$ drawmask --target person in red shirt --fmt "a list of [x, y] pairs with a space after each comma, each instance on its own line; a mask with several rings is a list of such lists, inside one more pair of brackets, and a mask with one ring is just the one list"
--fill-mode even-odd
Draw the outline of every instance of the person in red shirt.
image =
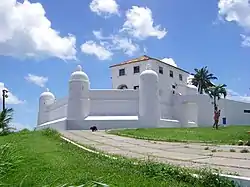
[[217, 109], [219, 108], [215, 107], [214, 114], [214, 122], [213, 129], [215, 126], [217, 130], [218, 129], [218, 125], [220, 116], [220, 111], [222, 111]]

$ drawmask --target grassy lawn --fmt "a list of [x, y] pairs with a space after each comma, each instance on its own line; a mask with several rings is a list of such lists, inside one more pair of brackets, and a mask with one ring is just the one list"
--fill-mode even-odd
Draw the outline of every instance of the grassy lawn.
[[236, 144], [240, 140], [246, 141], [250, 139], [250, 134], [247, 133], [247, 131], [250, 131], [250, 126], [230, 126], [228, 127], [220, 127], [219, 130], [212, 129], [211, 127], [207, 128], [164, 128], [142, 129], [133, 129], [117, 130], [113, 130], [108, 133], [110, 133], [122, 136], [127, 136], [136, 138], [140, 139], [157, 140], [161, 141], [180, 142], [202, 142], [222, 144]]
[[[139, 187], [160, 186], [168, 187], [178, 186], [182, 187], [197, 186], [225, 186], [230, 186], [227, 181], [209, 172], [200, 172], [203, 176], [202, 180], [198, 180], [190, 176], [191, 170], [160, 164], [142, 162], [136, 165], [130, 160], [119, 158], [115, 160], [91, 153], [86, 152], [78, 148], [71, 144], [65, 142], [59, 138], [58, 134], [50, 131], [40, 131], [38, 132], [28, 132], [18, 133], [0, 137], [0, 186], [21, 186], [25, 187], [48, 186], [61, 186], [65, 184], [74, 185], [86, 184], [86, 186], [96, 186], [93, 181], [101, 182], [113, 186]], [[9, 143], [9, 147], [3, 146]]]

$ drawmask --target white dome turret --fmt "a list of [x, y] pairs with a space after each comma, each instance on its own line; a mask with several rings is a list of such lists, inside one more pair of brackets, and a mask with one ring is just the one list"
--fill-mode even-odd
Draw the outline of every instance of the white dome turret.
[[148, 64], [145, 71], [143, 71], [140, 75], [140, 77], [144, 77], [145, 76], [150, 79], [150, 76], [153, 80], [153, 77], [158, 80], [158, 74], [154, 71], [151, 69], [151, 65]]
[[47, 87], [46, 91], [41, 94], [39, 100], [39, 104], [38, 121], [38, 125], [39, 125], [49, 120], [49, 117], [47, 113], [46, 112], [48, 106], [54, 104], [56, 99], [53, 93], [50, 92], [48, 88]]
[[50, 92], [48, 88], [46, 88], [46, 91], [41, 94], [40, 97], [41, 99], [41, 97], [51, 99], [55, 99], [55, 98], [54, 94]]
[[72, 73], [69, 82], [69, 93], [68, 100], [67, 119], [70, 120], [82, 120], [89, 114], [89, 110], [90, 104], [89, 95], [90, 83], [87, 74], [82, 71], [82, 67], [78, 64], [76, 71]]
[[159, 80], [158, 75], [155, 71], [151, 70], [151, 69], [150, 65], [147, 65], [147, 69], [140, 74], [139, 93], [139, 118], [141, 122], [143, 125], [148, 127], [156, 125], [157, 127], [159, 120], [160, 122], [160, 115], [159, 94]]
[[82, 81], [89, 82], [89, 78], [88, 78], [87, 74], [82, 71], [82, 67], [79, 65], [78, 64], [76, 71], [71, 74], [70, 81]]

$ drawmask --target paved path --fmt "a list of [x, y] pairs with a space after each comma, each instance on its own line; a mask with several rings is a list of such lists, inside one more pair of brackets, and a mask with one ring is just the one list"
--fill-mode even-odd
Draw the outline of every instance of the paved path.
[[[217, 146], [200, 144], [196, 144], [161, 142], [134, 139], [132, 138], [122, 137], [108, 134], [103, 131], [99, 131], [93, 133], [89, 131], [62, 131], [63, 136], [67, 138], [80, 144], [90, 146], [102, 151], [112, 154], [120, 155], [132, 158], [145, 159], [149, 159], [165, 163], [169, 163], [182, 166], [196, 168], [200, 168], [209, 167], [219, 169], [221, 169], [223, 173], [237, 173], [241, 176], [250, 177], [250, 153], [239, 153], [242, 147], [234, 146]], [[237, 152], [232, 152], [228, 151], [233, 147]], [[218, 152], [211, 152], [212, 149], [216, 149]], [[205, 150], [203, 149], [208, 146], [211, 149]]]

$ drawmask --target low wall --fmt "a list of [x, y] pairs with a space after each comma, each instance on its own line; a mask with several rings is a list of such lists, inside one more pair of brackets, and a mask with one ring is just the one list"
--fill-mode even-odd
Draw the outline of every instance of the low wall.
[[64, 99], [57, 100], [55, 103], [48, 106], [47, 107], [45, 111], [39, 111], [40, 119], [39, 117], [40, 121], [39, 124], [45, 123], [46, 122], [55, 120], [66, 117], [67, 115], [67, 106], [68, 98], [62, 98]]
[[[219, 109], [221, 110], [220, 124], [222, 124], [222, 118], [226, 117], [227, 125], [250, 125], [250, 113], [244, 113], [244, 110], [250, 110], [250, 103], [247, 103], [236, 101], [225, 99], [220, 99], [218, 102]], [[181, 96], [183, 101], [188, 101], [195, 102], [198, 106], [198, 122], [199, 126], [211, 126], [213, 123], [213, 106], [212, 102], [213, 100], [206, 95], [198, 95]]]
[[138, 91], [134, 90], [90, 90], [90, 116], [129, 116], [138, 115], [139, 109], [139, 105], [138, 100], [139, 98]]
[[62, 131], [66, 130], [67, 124], [67, 120], [66, 118], [63, 118], [59, 119], [52, 121], [47, 122], [40, 125], [35, 128], [35, 130], [40, 130], [49, 128], [54, 129], [58, 131]]
[[85, 120], [87, 119], [79, 121], [75, 120], [68, 120], [67, 123], [67, 130], [89, 130], [90, 127], [95, 125], [100, 130], [112, 129], [123, 128], [140, 128], [140, 125], [138, 119], [132, 119], [124, 120], [121, 116], [121, 119], [97, 120], [99, 119]]
[[114, 89], [110, 89], [108, 90], [90, 90], [90, 100], [138, 100], [139, 98], [139, 94], [138, 90], [132, 90], [126, 89], [128, 90]]
[[138, 101], [134, 100], [91, 100], [90, 103], [90, 116], [129, 116], [138, 115], [139, 108], [138, 103]]

